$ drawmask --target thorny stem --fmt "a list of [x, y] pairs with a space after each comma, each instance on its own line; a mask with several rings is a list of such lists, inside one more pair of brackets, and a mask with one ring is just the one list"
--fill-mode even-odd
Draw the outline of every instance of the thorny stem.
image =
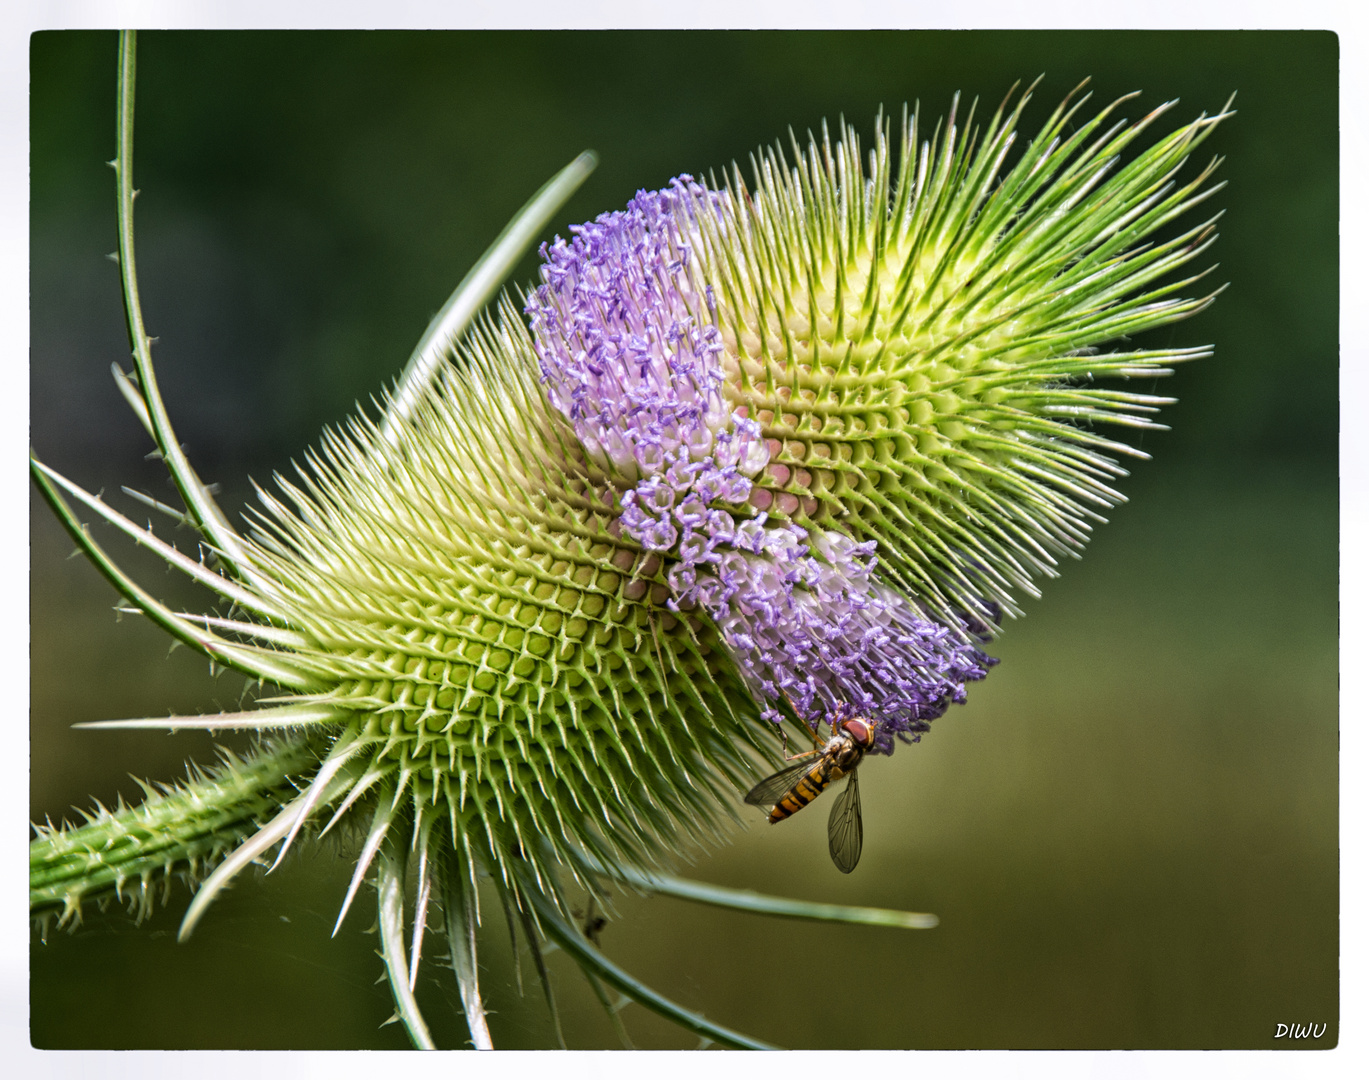
[[147, 335], [140, 304], [134, 250], [133, 217], [133, 131], [136, 73], [136, 31], [122, 31], [120, 37], [117, 119], [117, 153], [112, 165], [116, 172], [118, 191], [118, 256], [129, 335], [137, 374], [138, 386], [157, 444], [181, 496], [201, 528], [231, 566], [250, 579], [256, 579], [239, 538], [188, 461], [176, 437], [158, 387], [151, 357], [152, 340]]
[[146, 891], [159, 876], [167, 886], [171, 874], [181, 872], [193, 876], [258, 829], [258, 824], [278, 812], [281, 803], [293, 789], [288, 778], [318, 761], [316, 750], [304, 742], [284, 742], [266, 747], [241, 760], [225, 753], [225, 763], [212, 769], [196, 770], [187, 783], [151, 792], [139, 806], [97, 811], [85, 824], [68, 829], [40, 825], [30, 849], [30, 912], [38, 916], [60, 908], [59, 925], [79, 916], [82, 902], [116, 891], [122, 896], [130, 887], [143, 907], [150, 901]]

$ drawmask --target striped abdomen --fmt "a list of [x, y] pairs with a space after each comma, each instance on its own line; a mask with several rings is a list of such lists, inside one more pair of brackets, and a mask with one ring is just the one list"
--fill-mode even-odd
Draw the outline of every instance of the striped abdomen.
[[773, 806], [768, 819], [771, 824], [784, 820], [813, 801], [832, 783], [846, 774], [847, 770], [843, 769], [832, 755], [823, 754]]

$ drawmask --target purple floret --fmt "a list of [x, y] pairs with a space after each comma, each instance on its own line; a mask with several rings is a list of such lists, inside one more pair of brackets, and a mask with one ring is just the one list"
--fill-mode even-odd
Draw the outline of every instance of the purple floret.
[[681, 223], [689, 221], [695, 207], [717, 198], [685, 176], [660, 192], [639, 192], [624, 211], [605, 214], [592, 223], [572, 228], [573, 240], [543, 244], [542, 282], [527, 303], [545, 385], [552, 403], [568, 418], [589, 454], [631, 481], [661, 473], [685, 451], [684, 463], [710, 461], [716, 471], [736, 470], [718, 480], [738, 502], [749, 495], [750, 485], [736, 481], [756, 474], [769, 460], [759, 427], [729, 410], [723, 395], [722, 339], [689, 275], [691, 250]]
[[[793, 526], [764, 530], [761, 550], [753, 553], [733, 549], [704, 567], [683, 558], [671, 572], [676, 608], [702, 607], [713, 619], [732, 648], [745, 678], [758, 697], [772, 701], [785, 694], [799, 717], [814, 722], [847, 706], [876, 721], [874, 750], [889, 753], [895, 737], [914, 742], [949, 705], [965, 701], [965, 682], [982, 679], [995, 661], [948, 628], [922, 615], [907, 598], [873, 580], [873, 544], [857, 544], [837, 532], [809, 534], [816, 555], [801, 543], [806, 531]], [[780, 719], [773, 709], [766, 710], [771, 719]]]

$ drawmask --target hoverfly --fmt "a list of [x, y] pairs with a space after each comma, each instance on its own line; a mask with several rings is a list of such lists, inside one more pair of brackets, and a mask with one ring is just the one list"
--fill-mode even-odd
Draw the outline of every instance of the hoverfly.
[[831, 714], [832, 737], [813, 750], [798, 756], [799, 760], [761, 781], [743, 798], [747, 804], [772, 807], [767, 821], [772, 824], [784, 820], [810, 803], [838, 778], [849, 774], [849, 781], [833, 805], [828, 824], [829, 851], [834, 864], [843, 873], [851, 873], [859, 861], [863, 843], [863, 826], [856, 768], [873, 742], [874, 721], [849, 715], [846, 706]]

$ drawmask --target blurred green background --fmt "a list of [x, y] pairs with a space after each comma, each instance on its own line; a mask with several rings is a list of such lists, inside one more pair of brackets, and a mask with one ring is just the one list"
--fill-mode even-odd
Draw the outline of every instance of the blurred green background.
[[[433, 312], [522, 201], [581, 149], [596, 148], [603, 164], [556, 222], [560, 232], [684, 171], [718, 170], [764, 143], [845, 115], [868, 140], [876, 110], [919, 100], [928, 119], [945, 113], [955, 90], [995, 107], [1017, 81], [1045, 75], [1024, 123], [1028, 134], [1078, 81], [1091, 76], [1095, 105], [1139, 89], [1128, 118], [1180, 97], [1165, 131], [1238, 93], [1237, 112], [1199, 152], [1225, 155], [1216, 283], [1231, 286], [1211, 310], [1139, 342], [1151, 346], [1215, 343], [1218, 352], [1157, 387], [1180, 398], [1124, 489], [1132, 499], [995, 648], [1003, 663], [919, 745], [863, 769], [866, 856], [848, 879], [826, 859], [823, 812], [772, 830], [748, 815], [732, 846], [697, 860], [694, 876], [761, 891], [938, 913], [937, 930], [901, 932], [757, 919], [659, 898], [623, 897], [601, 941], [611, 958], [677, 1001], [760, 1038], [795, 1047], [1274, 1047], [1277, 1023], [1327, 1023], [1323, 1048], [1337, 1041], [1337, 40], [1330, 33], [632, 33], [147, 33], [140, 36], [136, 170], [142, 296], [169, 407], [196, 466], [240, 507], [249, 475], [266, 480], [396, 374]], [[32, 949], [32, 1038], [37, 1047], [404, 1047], [370, 933], [365, 898], [335, 941], [328, 938], [350, 869], [346, 851], [324, 846], [227, 893], [186, 946], [173, 940], [187, 890], [140, 928], [117, 906]], [[42, 457], [90, 489], [170, 491], [107, 371], [128, 357], [113, 250], [114, 34], [59, 32], [32, 38], [32, 441]], [[70, 731], [76, 721], [236, 707], [243, 688], [112, 606], [116, 598], [35, 499], [32, 518], [32, 811], [36, 818], [139, 793], [128, 774], [166, 779], [213, 755], [208, 737]], [[506, 929], [491, 902], [481, 956], [497, 1045], [552, 1046], [551, 1027], [525, 955], [520, 999]], [[602, 1011], [570, 963], [552, 957], [570, 1046], [616, 1045]], [[417, 988], [439, 1043], [461, 1045], [465, 1035], [451, 973], [431, 964]], [[691, 1047], [695, 1040], [634, 1006], [622, 1014], [638, 1046]], [[186, 604], [201, 602], [173, 574], [130, 553], [152, 591]]]

